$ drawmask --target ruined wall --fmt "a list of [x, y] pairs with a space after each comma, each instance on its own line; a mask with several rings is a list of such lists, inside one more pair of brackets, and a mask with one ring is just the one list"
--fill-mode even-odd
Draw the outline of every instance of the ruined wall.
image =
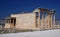
[[23, 13], [23, 14], [11, 15], [11, 17], [16, 17], [16, 28], [27, 29], [31, 29], [35, 28], [35, 13]]
[[5, 28], [10, 28], [10, 23], [5, 23], [4, 29]]
[[16, 18], [16, 28], [28, 29], [36, 28], [35, 27], [35, 14], [33, 13], [27, 13], [25, 14], [19, 14]]

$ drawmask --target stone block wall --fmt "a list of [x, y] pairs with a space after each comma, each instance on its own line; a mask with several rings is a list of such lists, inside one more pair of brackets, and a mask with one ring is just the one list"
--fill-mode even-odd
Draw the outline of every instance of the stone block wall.
[[36, 18], [36, 14], [34, 13], [25, 13], [21, 14], [12, 14], [11, 17], [16, 17], [16, 26], [14, 26], [18, 29], [35, 29], [36, 27], [36, 22], [35, 24], [36, 21], [35, 16]]

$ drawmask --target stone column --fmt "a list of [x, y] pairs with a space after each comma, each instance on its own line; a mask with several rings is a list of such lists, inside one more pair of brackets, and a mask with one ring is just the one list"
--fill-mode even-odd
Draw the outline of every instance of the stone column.
[[51, 15], [51, 30], [52, 28], [52, 13]]
[[38, 10], [38, 21], [39, 19], [38, 24], [38, 28], [41, 29], [40, 24], [41, 26], [40, 19], [40, 9], [38, 8], [37, 12]]
[[11, 18], [10, 20], [10, 27], [11, 25]]
[[47, 17], [46, 21], [47, 29], [49, 28], [49, 14], [47, 14], [47, 15], [46, 19]]
[[50, 19], [51, 17], [49, 12], [48, 15], [48, 29], [50, 29], [51, 21], [50, 23], [51, 20]]
[[14, 20], [14, 19], [10, 21], [12, 21], [11, 26], [12, 29], [14, 26]]
[[[35, 11], [32, 11], [36, 14], [37, 11], [38, 13], [38, 17], [35, 17], [35, 23], [36, 27], [40, 29], [40, 9], [38, 8], [39, 9], [35, 9]], [[37, 24], [38, 22], [38, 26]], [[35, 16], [36, 16], [36, 15], [35, 14]], [[39, 19], [36, 19], [37, 18]], [[36, 23], [36, 21], [37, 21], [37, 22]]]
[[47, 13], [45, 16], [45, 29], [47, 29]]
[[53, 24], [55, 28], [55, 15], [53, 13], [53, 21], [54, 19]]
[[52, 12], [48, 13], [49, 18], [48, 16], [48, 21], [49, 29], [53, 28], [52, 27], [52, 13], [50, 13]]
[[39, 21], [39, 23], [38, 27], [40, 28], [41, 23], [40, 22], [40, 12], [38, 12], [39, 19], [38, 17]]
[[48, 28], [49, 30], [50, 22], [49, 24], [50, 20], [50, 15], [48, 13]]
[[44, 23], [44, 12], [42, 12], [42, 29], [44, 29], [45, 28]]

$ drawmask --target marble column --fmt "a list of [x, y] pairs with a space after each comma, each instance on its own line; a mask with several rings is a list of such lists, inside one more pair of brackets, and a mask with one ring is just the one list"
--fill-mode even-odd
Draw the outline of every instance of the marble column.
[[53, 12], [51, 15], [51, 30], [53, 26], [52, 23], [53, 19], [52, 21], [52, 16]]
[[40, 21], [40, 12], [38, 12], [39, 19], [38, 17], [39, 21], [39, 25], [38, 26], [40, 29], [40, 24], [41, 26]]
[[48, 29], [50, 29], [50, 24], [51, 26], [50, 20], [51, 22], [50, 18], [50, 16], [51, 18], [50, 13], [48, 13]]
[[45, 28], [44, 23], [44, 12], [42, 12], [42, 29], [44, 29]]
[[47, 29], [47, 13], [45, 16], [45, 29]]
[[52, 27], [52, 14], [51, 12], [48, 14], [49, 18], [48, 16], [48, 21], [49, 29], [53, 28]]
[[55, 28], [55, 15], [53, 15], [53, 24]]

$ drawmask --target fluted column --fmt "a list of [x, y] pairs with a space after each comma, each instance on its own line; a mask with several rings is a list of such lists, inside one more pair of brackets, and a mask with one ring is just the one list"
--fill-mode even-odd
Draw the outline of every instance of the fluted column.
[[45, 29], [47, 29], [47, 13], [45, 16]]
[[45, 28], [44, 23], [44, 13], [42, 11], [42, 29], [44, 29]]
[[[38, 9], [40, 8], [36, 9], [32, 12], [37, 13], [38, 13], [38, 17], [35, 17], [35, 21], [36, 27], [40, 29], [40, 9]], [[36, 20], [36, 18], [37, 18], [37, 19]]]
[[50, 27], [50, 15], [48, 13], [48, 30]]
[[38, 12], [39, 18], [39, 23], [38, 27], [40, 28], [40, 24], [41, 26], [40, 21], [40, 12]]
[[11, 18], [10, 20], [10, 28], [11, 26]]
[[52, 13], [50, 11], [48, 14], [48, 26], [50, 30], [52, 27]]
[[52, 13], [51, 15], [51, 29], [52, 27]]
[[38, 28], [41, 29], [40, 24], [41, 26], [40, 19], [40, 9], [38, 7], [38, 21], [39, 19], [38, 24]]
[[55, 28], [55, 15], [53, 15], [53, 21], [54, 19], [53, 24]]
[[55, 28], [55, 10], [54, 9], [52, 10], [53, 16], [53, 28]]
[[50, 27], [50, 15], [48, 11], [48, 30]]
[[10, 27], [13, 28], [14, 26], [14, 19], [10, 20], [12, 21]]

